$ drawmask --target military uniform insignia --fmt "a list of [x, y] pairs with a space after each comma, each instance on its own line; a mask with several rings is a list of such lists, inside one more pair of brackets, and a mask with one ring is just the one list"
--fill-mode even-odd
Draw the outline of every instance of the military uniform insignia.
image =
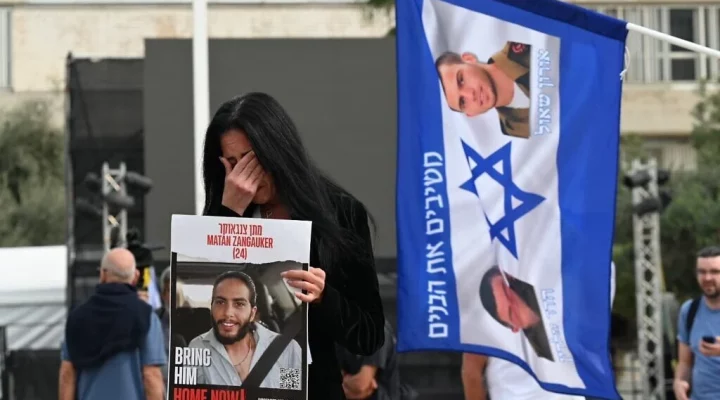
[[524, 53], [527, 49], [528, 46], [524, 44], [519, 43], [515, 43], [513, 42], [510, 47], [511, 52], [515, 54], [520, 54]]
[[531, 53], [531, 45], [522, 43], [514, 42], [508, 42], [505, 48], [506, 58], [520, 65], [525, 68], [529, 68], [529, 57]]

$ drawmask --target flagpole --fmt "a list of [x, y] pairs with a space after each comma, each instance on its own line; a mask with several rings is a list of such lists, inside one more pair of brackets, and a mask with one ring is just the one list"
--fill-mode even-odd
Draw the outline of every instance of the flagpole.
[[633, 31], [648, 36], [652, 37], [658, 40], [666, 42], [698, 53], [706, 54], [706, 55], [720, 59], [720, 51], [685, 40], [654, 30], [646, 28], [642, 26], [631, 23], [627, 23], [626, 27], [628, 31]]
[[197, 215], [201, 215], [204, 207], [204, 195], [202, 173], [202, 160], [204, 136], [209, 122], [209, 68], [207, 14], [207, 0], [192, 0], [193, 35], [192, 39], [193, 93], [194, 139], [194, 176], [195, 198], [195, 210]]

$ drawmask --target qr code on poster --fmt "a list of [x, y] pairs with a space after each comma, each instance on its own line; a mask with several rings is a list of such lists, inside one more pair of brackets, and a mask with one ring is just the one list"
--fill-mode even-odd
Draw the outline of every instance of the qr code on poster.
[[296, 368], [280, 368], [280, 389], [301, 390], [301, 374], [300, 369]]

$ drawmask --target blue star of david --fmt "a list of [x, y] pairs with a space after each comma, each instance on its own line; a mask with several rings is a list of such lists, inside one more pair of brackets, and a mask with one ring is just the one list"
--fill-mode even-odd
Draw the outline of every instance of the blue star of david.
[[[485, 218], [490, 228], [490, 234], [491, 240], [496, 239], [517, 259], [517, 245], [515, 235], [515, 222], [519, 220], [542, 202], [545, 198], [539, 195], [523, 191], [515, 183], [512, 178], [511, 153], [511, 141], [485, 158], [462, 140], [463, 148], [472, 176], [459, 187], [480, 197], [475, 181], [485, 173], [504, 188], [504, 216], [493, 224], [485, 213]], [[501, 162], [501, 172], [493, 167]], [[513, 198], [519, 203], [513, 208]], [[507, 229], [507, 237], [501, 234]]]

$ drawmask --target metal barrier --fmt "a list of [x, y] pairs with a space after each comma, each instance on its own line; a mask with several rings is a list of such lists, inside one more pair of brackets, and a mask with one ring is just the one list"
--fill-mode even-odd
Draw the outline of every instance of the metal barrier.
[[[12, 343], [8, 341], [8, 332], [9, 328], [19, 328], [11, 323], [0, 327], [0, 369], [2, 380], [0, 398], [4, 400], [56, 400], [58, 396], [58, 374], [60, 363], [60, 349], [20, 349], [10, 350]], [[53, 331], [51, 326], [47, 325], [43, 327], [47, 331]], [[43, 344], [42, 337], [34, 343]], [[26, 334], [32, 334], [26, 330]]]
[[53, 400], [58, 398], [58, 387], [57, 382], [60, 363], [60, 351], [56, 349], [43, 349], [41, 350], [21, 350], [11, 351], [7, 359], [9, 388], [7, 400]]

